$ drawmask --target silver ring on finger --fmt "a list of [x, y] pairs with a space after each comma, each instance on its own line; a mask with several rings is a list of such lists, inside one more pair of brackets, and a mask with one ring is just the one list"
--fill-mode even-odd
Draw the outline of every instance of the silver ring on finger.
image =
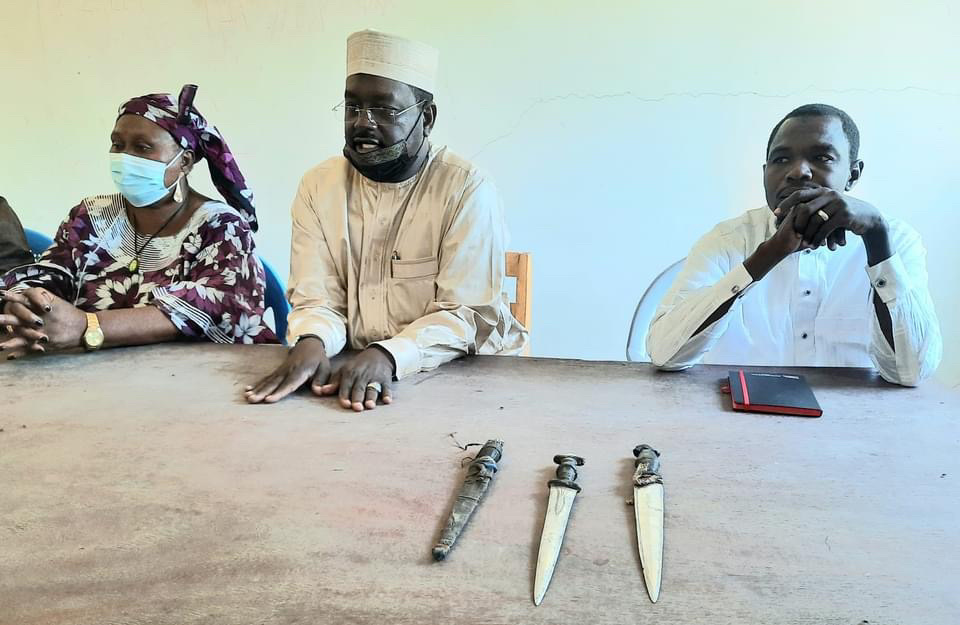
[[380, 383], [376, 382], [371, 382], [366, 385], [366, 390], [373, 390], [379, 394], [382, 392], [382, 387]]
[[831, 216], [822, 209], [819, 209], [816, 214], [825, 222], [829, 220]]

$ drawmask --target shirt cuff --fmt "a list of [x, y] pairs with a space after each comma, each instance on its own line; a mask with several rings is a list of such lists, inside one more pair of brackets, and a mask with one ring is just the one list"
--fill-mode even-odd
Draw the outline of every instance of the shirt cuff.
[[319, 338], [323, 343], [327, 357], [332, 358], [341, 352], [345, 346], [345, 339], [342, 333], [335, 328], [322, 325], [315, 319], [305, 319], [297, 322], [288, 320], [288, 325], [286, 337], [287, 343], [291, 348], [296, 345], [299, 337], [306, 335], [313, 335]]
[[867, 266], [866, 271], [872, 286], [884, 304], [890, 304], [900, 297], [906, 295], [910, 290], [909, 277], [899, 255], [895, 252], [891, 257], [873, 266]]
[[719, 303], [727, 301], [731, 296], [742, 297], [746, 291], [754, 282], [753, 278], [742, 263], [737, 265], [722, 278], [715, 286]]
[[375, 342], [374, 344], [386, 349], [392, 356], [396, 365], [396, 378], [399, 380], [405, 377], [419, 372], [421, 368], [421, 356], [419, 347], [414, 340], [404, 337], [397, 336], [383, 341]]

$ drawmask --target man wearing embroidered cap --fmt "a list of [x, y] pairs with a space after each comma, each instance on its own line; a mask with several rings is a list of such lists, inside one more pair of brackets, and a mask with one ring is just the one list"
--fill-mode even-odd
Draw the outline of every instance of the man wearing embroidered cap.
[[[392, 401], [392, 382], [471, 353], [517, 353], [528, 335], [510, 313], [503, 291], [506, 231], [499, 195], [491, 180], [466, 161], [428, 139], [438, 115], [434, 95], [439, 53], [425, 44], [370, 30], [352, 34], [347, 41], [347, 77], [343, 105], [345, 143], [342, 156], [334, 157], [309, 170], [302, 179], [292, 209], [293, 223], [289, 296], [291, 303], [287, 339], [292, 347], [283, 365], [246, 391], [248, 402], [277, 401], [308, 382], [317, 395], [339, 394], [342, 405], [359, 411]], [[332, 376], [329, 358], [346, 348], [361, 350]]]

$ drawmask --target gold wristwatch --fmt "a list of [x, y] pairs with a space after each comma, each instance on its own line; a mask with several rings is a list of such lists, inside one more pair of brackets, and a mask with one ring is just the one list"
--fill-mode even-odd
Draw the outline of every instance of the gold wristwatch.
[[98, 349], [103, 345], [104, 339], [104, 335], [99, 322], [97, 315], [93, 313], [86, 313], [87, 325], [86, 329], [83, 335], [82, 340], [84, 347], [87, 351], [94, 351]]

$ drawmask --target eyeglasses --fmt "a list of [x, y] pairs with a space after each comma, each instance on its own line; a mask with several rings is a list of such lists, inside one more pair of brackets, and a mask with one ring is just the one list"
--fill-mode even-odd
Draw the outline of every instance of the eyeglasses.
[[396, 124], [398, 117], [412, 110], [425, 103], [427, 100], [421, 100], [402, 110], [397, 110], [389, 108], [382, 108], [374, 107], [370, 108], [347, 104], [343, 101], [331, 110], [338, 112], [342, 110], [345, 124], [352, 124], [356, 123], [360, 116], [361, 112], [365, 112], [368, 120], [378, 126]]

